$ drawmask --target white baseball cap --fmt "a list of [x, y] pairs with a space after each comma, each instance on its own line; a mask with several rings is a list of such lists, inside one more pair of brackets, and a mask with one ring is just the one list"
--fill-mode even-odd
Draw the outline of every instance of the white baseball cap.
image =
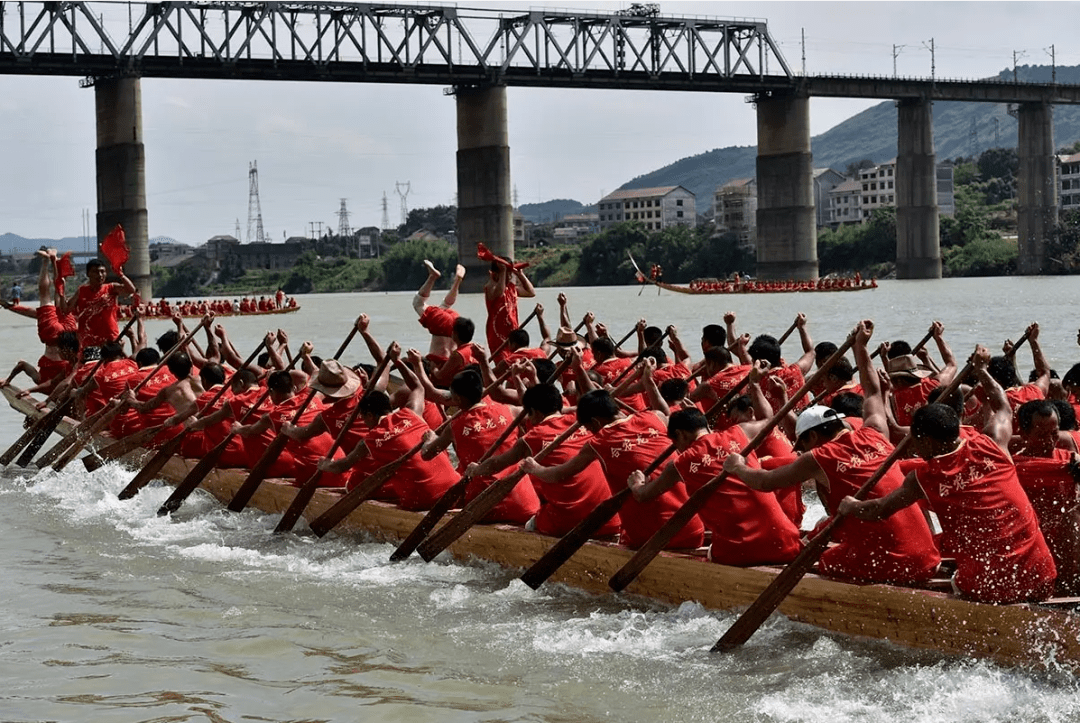
[[797, 439], [808, 431], [833, 421], [844, 419], [846, 415], [826, 406], [820, 405], [814, 405], [805, 409], [798, 417], [796, 421], [795, 432]]

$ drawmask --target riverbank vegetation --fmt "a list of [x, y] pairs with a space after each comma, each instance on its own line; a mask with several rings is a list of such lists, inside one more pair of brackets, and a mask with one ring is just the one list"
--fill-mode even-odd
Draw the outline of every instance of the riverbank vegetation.
[[[422, 261], [430, 258], [448, 279], [457, 261], [455, 247], [442, 240], [397, 240], [420, 228], [437, 227], [435, 234], [453, 238], [453, 208], [440, 207], [410, 211], [410, 225], [383, 237], [379, 259], [346, 258], [332, 240], [323, 240], [288, 269], [241, 271], [212, 277], [192, 263], [155, 271], [155, 286], [161, 296], [233, 295], [270, 294], [280, 287], [289, 295], [317, 292], [404, 290], [418, 289], [425, 277]], [[613, 285], [632, 283], [635, 276], [629, 253], [642, 265], [660, 264], [667, 282], [686, 283], [693, 279], [754, 273], [755, 258], [733, 234], [717, 235], [713, 229], [677, 227], [648, 232], [641, 223], [627, 221], [574, 244], [554, 244], [517, 249], [517, 259], [529, 262], [530, 279], [542, 286]], [[943, 272], [945, 276], [990, 276], [1016, 273], [1017, 256], [1015, 196], [1019, 162], [1015, 149], [990, 149], [976, 158], [956, 158], [953, 163], [955, 213], [939, 218]], [[894, 272], [897, 237], [896, 208], [881, 208], [867, 222], [818, 231], [819, 270], [822, 275], [861, 272], [864, 277], [885, 277]], [[1049, 273], [1080, 273], [1080, 212], [1064, 213], [1048, 243]]]

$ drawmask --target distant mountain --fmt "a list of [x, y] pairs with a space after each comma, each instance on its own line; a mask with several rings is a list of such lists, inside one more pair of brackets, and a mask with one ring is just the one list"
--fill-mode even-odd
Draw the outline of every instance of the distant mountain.
[[[10, 254], [15, 253], [23, 254], [32, 253], [43, 246], [56, 249], [61, 252], [71, 251], [76, 252], [84, 252], [87, 248], [87, 243], [83, 236], [73, 237], [65, 237], [60, 239], [28, 238], [9, 232], [0, 235], [0, 253]], [[149, 244], [164, 243], [180, 243], [169, 237], [159, 236], [150, 239]], [[92, 238], [89, 243], [90, 250], [94, 250], [97, 242]]]
[[[1015, 147], [1018, 140], [1017, 120], [1008, 115], [1006, 104], [956, 102], [936, 102], [933, 107], [935, 148], [938, 161], [964, 156], [973, 156], [993, 147]], [[843, 174], [849, 164], [865, 159], [878, 163], [893, 159], [897, 154], [896, 109], [893, 101], [885, 101], [854, 116], [812, 139], [813, 164], [815, 168], [831, 167]], [[627, 189], [682, 185], [701, 198], [710, 198], [717, 187], [733, 179], [751, 177], [756, 174], [756, 146], [721, 148], [678, 160], [672, 164], [635, 178], [619, 187]], [[1080, 138], [1080, 106], [1057, 105], [1054, 109], [1055, 147], [1070, 146]], [[1052, 70], [1051, 66], [1019, 66], [1018, 80], [1029, 82], [1051, 82]], [[1080, 84], [1080, 66], [1057, 67], [1057, 82], [1065, 84]], [[997, 77], [1010, 82], [1013, 78], [1013, 70], [1001, 71]]]
[[596, 205], [587, 206], [575, 200], [563, 199], [556, 199], [541, 203], [522, 204], [517, 210], [521, 213], [525, 220], [535, 223], [551, 223], [571, 214], [587, 213], [596, 211]]

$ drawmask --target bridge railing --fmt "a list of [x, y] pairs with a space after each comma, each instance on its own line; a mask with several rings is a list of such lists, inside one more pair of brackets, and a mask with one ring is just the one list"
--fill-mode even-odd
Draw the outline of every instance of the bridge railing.
[[763, 21], [751, 20], [549, 10], [507, 11], [439, 6], [317, 2], [0, 2], [0, 72], [56, 72], [82, 65], [95, 72], [111, 66], [117, 72], [154, 74], [168, 64], [178, 76], [177, 66], [215, 64], [226, 67], [255, 62], [271, 66], [305, 66], [315, 73], [333, 73], [336, 67], [397, 69], [401, 74], [436, 69], [442, 73], [466, 72], [496, 83], [511, 74], [583, 76], [634, 74], [652, 78], [757, 78], [792, 75]]

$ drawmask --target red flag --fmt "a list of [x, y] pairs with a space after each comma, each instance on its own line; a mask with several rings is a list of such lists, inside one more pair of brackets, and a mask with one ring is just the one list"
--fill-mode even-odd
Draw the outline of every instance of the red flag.
[[477, 255], [480, 260], [497, 262], [505, 266], [520, 270], [529, 267], [530, 263], [526, 262], [512, 263], [501, 257], [497, 256], [481, 242], [477, 242]]
[[72, 257], [72, 251], [67, 251], [57, 261], [57, 273], [58, 279], [62, 279], [76, 275]]
[[101, 245], [101, 250], [112, 266], [114, 271], [119, 273], [129, 257], [129, 250], [124, 231], [121, 225], [117, 224], [114, 228], [106, 237]]

